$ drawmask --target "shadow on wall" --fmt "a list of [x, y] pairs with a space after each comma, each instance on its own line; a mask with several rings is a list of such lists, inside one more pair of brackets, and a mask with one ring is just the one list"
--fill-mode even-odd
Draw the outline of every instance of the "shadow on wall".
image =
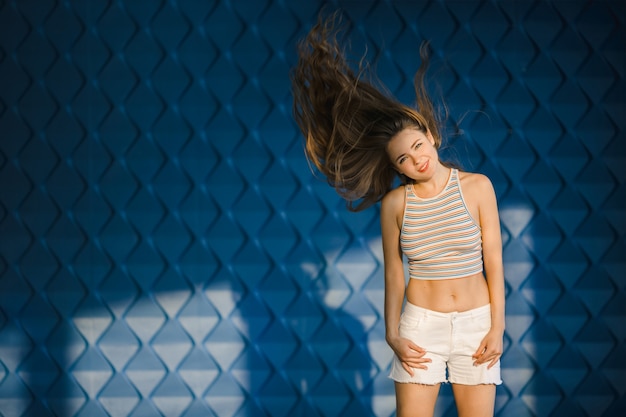
[[[0, 393], [0, 408], [3, 416], [160, 416], [246, 416], [255, 415], [290, 416], [373, 415], [371, 400], [388, 363], [388, 355], [380, 354], [380, 346], [368, 339], [366, 331], [378, 321], [372, 306], [359, 305], [362, 296], [331, 266], [326, 265], [309, 245], [302, 243], [291, 253], [285, 269], [261, 261], [220, 266], [208, 248], [193, 244], [182, 263], [169, 264], [163, 254], [148, 245], [138, 244], [121, 266], [111, 262], [111, 256], [86, 243], [77, 258], [87, 261], [68, 264], [69, 272], [57, 274], [2, 329], [2, 358], [4, 373]], [[17, 302], [30, 296], [23, 288], [15, 287], [14, 291], [4, 294], [3, 311], [11, 312], [10, 296]], [[340, 267], [353, 269], [348, 275], [363, 282], [370, 273], [344, 257]], [[222, 235], [222, 255], [228, 250], [236, 240]], [[393, 395], [386, 404], [376, 405], [389, 415], [393, 405]], [[367, 349], [378, 349], [376, 363]]]
[[[62, 244], [50, 236], [33, 242], [19, 263], [21, 275], [7, 267], [2, 282], [2, 312], [10, 316], [4, 320], [0, 340], [3, 377], [0, 390], [0, 410], [4, 416], [103, 416], [107, 415], [228, 416], [270, 415], [305, 416], [350, 414], [373, 415], [371, 408], [388, 411], [393, 408], [393, 396], [375, 405], [371, 403], [389, 360], [380, 351], [380, 340], [368, 340], [368, 332], [378, 320], [377, 314], [358, 292], [369, 277], [376, 295], [376, 262], [366, 249], [361, 251], [371, 259], [368, 267], [352, 258], [358, 252], [344, 249], [350, 245], [349, 234], [340, 224], [316, 228], [312, 240], [303, 240], [292, 250], [280, 242], [280, 233], [268, 246], [269, 254], [255, 245], [227, 215], [214, 214], [210, 233], [203, 240], [200, 224], [214, 208], [196, 200], [187, 220], [195, 217], [198, 227], [192, 236], [173, 213], [153, 215], [144, 209], [132, 228], [122, 220], [131, 210], [103, 219], [97, 216], [100, 198], [86, 192], [87, 208], [56, 216], [55, 235], [70, 237]], [[65, 216], [81, 218], [89, 213], [92, 221], [84, 223], [85, 236]], [[334, 239], [342, 241], [322, 257], [316, 248]], [[278, 266], [268, 258], [272, 256], [288, 259]], [[144, 207], [153, 201], [140, 193]], [[155, 234], [143, 234], [142, 229], [153, 230], [158, 222]], [[39, 263], [27, 262], [36, 253]], [[12, 236], [22, 240], [24, 232]], [[337, 269], [331, 265], [341, 258]]]

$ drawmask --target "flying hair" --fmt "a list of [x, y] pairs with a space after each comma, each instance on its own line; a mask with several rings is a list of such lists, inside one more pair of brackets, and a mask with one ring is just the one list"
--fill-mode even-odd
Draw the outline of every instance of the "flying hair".
[[[421, 63], [413, 79], [416, 95], [416, 109], [403, 104], [388, 93], [384, 93], [364, 78], [367, 68], [363, 59], [358, 64], [355, 72], [348, 63], [345, 54], [338, 41], [338, 35], [341, 29], [341, 15], [336, 12], [325, 19], [320, 13], [318, 21], [303, 40], [298, 45], [298, 62], [290, 74], [294, 99], [293, 108], [294, 118], [304, 136], [306, 157], [310, 164], [326, 177], [327, 181], [347, 203], [349, 211], [360, 211], [380, 201], [384, 195], [392, 189], [399, 174], [394, 168], [387, 154], [387, 146], [390, 140], [403, 129], [412, 128], [425, 133], [430, 132], [438, 149], [441, 145], [440, 121], [425, 87], [425, 76], [429, 64], [428, 43], [422, 43], [420, 50]], [[401, 182], [407, 182], [406, 178], [400, 176]]]

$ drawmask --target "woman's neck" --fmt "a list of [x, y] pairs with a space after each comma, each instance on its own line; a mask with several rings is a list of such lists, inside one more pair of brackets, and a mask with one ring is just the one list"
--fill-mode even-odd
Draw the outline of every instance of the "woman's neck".
[[419, 182], [414, 182], [413, 186], [414, 192], [416, 192], [419, 197], [425, 198], [429, 198], [437, 195], [441, 192], [448, 182], [451, 172], [451, 168], [446, 167], [439, 162], [438, 165], [433, 176], [429, 179]]

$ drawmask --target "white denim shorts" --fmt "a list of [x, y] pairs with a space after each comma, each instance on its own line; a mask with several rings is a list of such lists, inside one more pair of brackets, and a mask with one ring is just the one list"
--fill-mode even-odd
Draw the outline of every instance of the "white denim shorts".
[[488, 363], [474, 367], [472, 357], [491, 326], [490, 304], [469, 311], [444, 313], [429, 310], [406, 302], [400, 321], [399, 328], [400, 337], [407, 338], [426, 350], [425, 357], [430, 358], [433, 362], [425, 363], [427, 370], [415, 368], [413, 377], [403, 368], [399, 359], [394, 355], [389, 377], [399, 383], [415, 383], [431, 385], [446, 382], [467, 385], [492, 384], [498, 385], [502, 383], [500, 373], [500, 360], [492, 368], [487, 369]]

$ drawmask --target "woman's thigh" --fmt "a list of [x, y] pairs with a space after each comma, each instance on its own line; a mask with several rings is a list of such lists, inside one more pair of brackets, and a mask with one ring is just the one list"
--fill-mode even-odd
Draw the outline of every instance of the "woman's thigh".
[[459, 417], [492, 417], [494, 413], [496, 390], [496, 385], [492, 384], [467, 385], [457, 384], [452, 384], [452, 388]]
[[440, 384], [432, 385], [409, 383], [401, 383], [395, 382], [396, 398], [396, 413], [397, 417], [433, 417], [435, 406], [440, 387]]

